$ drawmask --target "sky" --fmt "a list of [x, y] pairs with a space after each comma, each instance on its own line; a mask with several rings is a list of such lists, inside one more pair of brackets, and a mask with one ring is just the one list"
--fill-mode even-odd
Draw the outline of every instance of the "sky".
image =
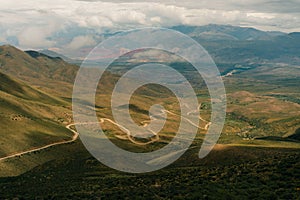
[[221, 24], [252, 27], [263, 30], [273, 31], [294, 32], [300, 32], [300, 0], [190, 0], [151, 0], [149, 1], [141, 0], [52, 0], [9, 0], [1, 2], [0, 9], [0, 43], [8, 43], [16, 46], [22, 49], [51, 49], [74, 57], [78, 51], [83, 52], [87, 49], [96, 45], [99, 41], [103, 40], [103, 33], [142, 27], [169, 27], [177, 25], [194, 25]]

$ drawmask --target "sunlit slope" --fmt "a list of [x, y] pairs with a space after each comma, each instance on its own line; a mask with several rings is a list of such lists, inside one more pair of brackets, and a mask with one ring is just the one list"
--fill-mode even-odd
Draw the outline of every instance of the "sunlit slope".
[[18, 152], [38, 147], [57, 141], [68, 139], [73, 135], [63, 126], [70, 121], [70, 112], [66, 103], [59, 99], [43, 92], [28, 85], [7, 75], [0, 73], [0, 131], [1, 138], [0, 147], [0, 157], [2, 157]]
[[35, 51], [28, 51], [24, 52], [12, 46], [6, 45], [0, 47], [0, 72], [11, 75], [27, 83], [32, 86], [37, 86], [43, 90], [56, 94], [58, 96], [70, 96], [72, 89], [72, 85], [75, 79], [76, 74], [78, 69], [78, 66], [70, 64], [59, 58], [53, 58]]

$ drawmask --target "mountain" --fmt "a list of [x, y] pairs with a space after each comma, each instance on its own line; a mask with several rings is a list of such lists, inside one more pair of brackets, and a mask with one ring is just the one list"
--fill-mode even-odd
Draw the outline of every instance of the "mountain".
[[[72, 122], [71, 102], [72, 89], [74, 80], [79, 67], [68, 63], [60, 58], [54, 58], [36, 51], [28, 51], [24, 52], [12, 46], [6, 45], [0, 47], [0, 132], [1, 136], [0, 147], [0, 158], [22, 152], [41, 147], [58, 142], [69, 141], [73, 138], [73, 133], [65, 127]], [[15, 158], [1, 161], [0, 166], [1, 171], [0, 176], [13, 175], [17, 175], [26, 171], [38, 165], [64, 155], [69, 151], [59, 153], [57, 148], [53, 148], [55, 153], [47, 151], [39, 154], [36, 158], [34, 153], [27, 154], [26, 158], [19, 159]]]
[[80, 68], [76, 65], [70, 64], [66, 62], [60, 58], [55, 57], [55, 58], [48, 56], [39, 52], [33, 51], [28, 51], [24, 52], [12, 46], [6, 45], [0, 47], [0, 72], [10, 75], [19, 79], [23, 81], [32, 86], [41, 87], [39, 88], [50, 93], [54, 92], [62, 95], [66, 94], [71, 95], [72, 85], [75, 79], [77, 71]]
[[291, 37], [296, 38], [300, 40], [300, 32], [294, 32], [287, 34]]
[[193, 38], [201, 44], [209, 53], [213, 58], [215, 62], [219, 64], [234, 65], [250, 65], [254, 63], [270, 63], [274, 62], [278, 63], [299, 64], [300, 58], [299, 40], [296, 38], [288, 36], [279, 36], [269, 40], [256, 40], [246, 41], [234, 40], [230, 41], [226, 40], [214, 41], [208, 41], [194, 37]]
[[251, 68], [253, 63], [258, 63], [273, 62], [295, 64], [299, 64], [300, 60], [300, 50], [299, 46], [300, 42], [300, 33], [291, 33], [289, 34], [281, 32], [267, 31], [263, 31], [252, 28], [244, 27], [239, 27], [228, 25], [221, 25], [212, 24], [204, 26], [187, 26], [183, 25], [172, 27], [173, 29], [188, 35], [201, 44], [213, 58], [220, 68], [225, 69], [224, 71], [231, 70], [226, 66], [242, 65], [247, 68]]
[[72, 60], [71, 59], [63, 55], [51, 50], [45, 49], [43, 50], [37, 51], [40, 53], [46, 55], [50, 57], [56, 58], [60, 58], [67, 62], [68, 60]]
[[251, 28], [238, 27], [229, 25], [224, 25], [208, 24], [210, 25], [202, 26], [186, 26], [182, 25], [173, 27], [171, 28], [173, 29], [188, 35], [192, 37], [196, 37], [200, 39], [207, 40], [213, 40], [211, 41], [220, 40], [269, 40], [273, 38], [278, 36], [285, 35], [285, 33], [279, 32], [266, 32]]
[[48, 56], [54, 58], [60, 58], [64, 60], [66, 62], [73, 64], [79, 64], [83, 61], [77, 60], [75, 60], [65, 56], [54, 51], [48, 49], [44, 49], [44, 50], [37, 51], [40, 53]]
[[46, 78], [55, 80], [60, 81], [72, 82], [79, 67], [70, 64], [57, 57], [54, 58], [38, 52], [34, 51], [28, 51], [24, 52], [12, 46], [5, 45], [0, 47], [0, 69], [5, 73], [10, 74], [14, 76], [21, 77], [21, 79], [25, 77]]

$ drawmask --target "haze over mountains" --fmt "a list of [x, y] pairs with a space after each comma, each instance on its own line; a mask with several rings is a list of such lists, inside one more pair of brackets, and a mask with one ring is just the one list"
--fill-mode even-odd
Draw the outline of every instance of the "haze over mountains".
[[[206, 48], [217, 63], [225, 63], [254, 62], [274, 61], [279, 62], [291, 63], [291, 64], [299, 62], [300, 51], [298, 47], [300, 42], [300, 33], [287, 33], [271, 31], [263, 31], [252, 28], [231, 26], [232, 25], [221, 25], [212, 24], [204, 26], [189, 26], [183, 25], [171, 27], [169, 28], [188, 35], [200, 43], [205, 48]], [[68, 62], [77, 63], [81, 63], [79, 62], [48, 50], [42, 50], [40, 52], [53, 57], [60, 57]], [[103, 33], [100, 38], [107, 38], [117, 34], [117, 33]], [[84, 53], [82, 56], [85, 57]]]
[[193, 37], [201, 38], [205, 40], [260, 40], [269, 40], [275, 37], [280, 36], [286, 35], [286, 33], [280, 32], [270, 31], [266, 31], [268, 32], [258, 30], [254, 28], [242, 27], [233, 26], [229, 25], [224, 25], [208, 24], [210, 25], [202, 26], [189, 26], [181, 25], [173, 27], [171, 28], [173, 29]]
[[298, 47], [300, 43], [300, 33], [265, 32], [252, 28], [221, 25], [208, 25], [199, 27], [193, 26], [181, 26], [173, 27], [174, 30], [177, 30], [190, 36], [204, 46], [217, 62], [224, 63], [235, 63], [248, 61], [249, 62], [256, 62], [273, 61], [289, 63], [295, 63], [299, 62], [300, 51]]

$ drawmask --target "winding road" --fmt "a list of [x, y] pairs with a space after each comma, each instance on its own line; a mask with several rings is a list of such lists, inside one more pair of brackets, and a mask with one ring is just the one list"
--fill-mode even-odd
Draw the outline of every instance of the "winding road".
[[29, 150], [18, 153], [13, 154], [5, 157], [0, 158], [0, 162], [1, 161], [12, 158], [20, 156], [31, 153], [39, 151], [44, 149], [48, 149], [47, 148], [59, 145], [68, 144], [73, 142], [78, 138], [79, 134], [74, 130], [70, 128], [72, 126], [76, 124], [69, 124], [71, 125], [67, 125], [66, 128], [73, 132], [74, 134], [72, 138], [70, 140], [66, 141], [57, 142], [41, 147], [36, 148]]
[[[46, 149], [55, 146], [67, 144], [71, 143], [78, 139], [79, 133], [72, 129], [71, 130], [71, 126], [77, 125], [82, 124], [80, 125], [92, 124], [103, 123], [107, 121], [115, 125], [116, 125], [126, 133], [128, 140], [135, 144], [140, 145], [146, 145], [155, 142], [159, 140], [159, 134], [155, 133], [152, 131], [155, 136], [155, 138], [151, 138], [151, 141], [147, 142], [138, 142], [133, 139], [129, 130], [123, 126], [107, 118], [100, 118], [100, 122], [93, 122], [77, 123], [73, 123], [66, 126], [67, 130], [68, 129], [74, 134], [70, 140], [65, 141], [57, 142], [44, 146], [35, 148], [25, 151], [17, 153], [4, 157], [0, 158], [0, 161], [3, 161], [12, 158], [18, 157], [27, 154], [32, 153]], [[207, 123], [204, 128], [197, 125], [188, 119], [184, 117], [182, 118], [184, 119], [194, 126], [198, 127], [200, 129], [204, 130], [208, 130], [208, 128], [211, 124], [212, 123], [205, 120], [199, 115], [199, 119]], [[201, 107], [201, 103], [196, 110], [188, 112], [187, 115], [191, 115], [190, 114], [199, 112]], [[164, 113], [168, 113], [174, 115], [179, 116], [179, 115], [169, 111], [162, 109], [160, 115]], [[149, 117], [153, 119], [154, 120], [158, 120], [153, 116]], [[149, 125], [146, 123], [142, 126], [146, 127]], [[143, 123], [147, 121], [142, 122]]]

